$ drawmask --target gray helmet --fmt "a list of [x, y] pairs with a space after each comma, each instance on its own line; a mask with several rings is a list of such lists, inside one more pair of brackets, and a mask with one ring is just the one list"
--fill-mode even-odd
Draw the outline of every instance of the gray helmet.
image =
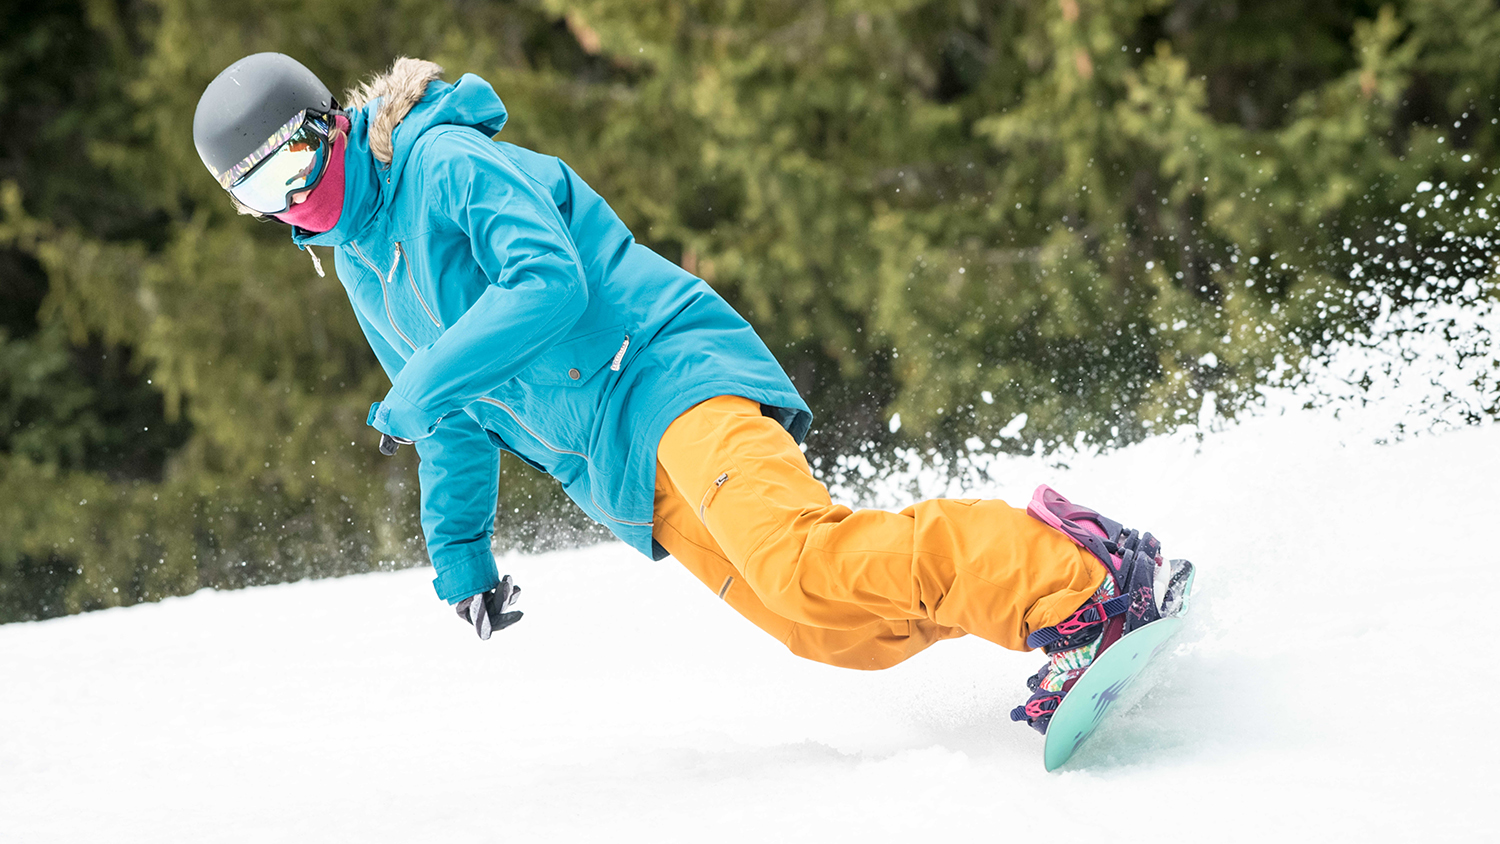
[[208, 86], [197, 104], [193, 125], [194, 144], [205, 166], [225, 188], [285, 139], [281, 134], [290, 135], [289, 125], [304, 113], [325, 114], [335, 110], [337, 106], [329, 89], [305, 66], [285, 54], [265, 52], [243, 58], [222, 71]]

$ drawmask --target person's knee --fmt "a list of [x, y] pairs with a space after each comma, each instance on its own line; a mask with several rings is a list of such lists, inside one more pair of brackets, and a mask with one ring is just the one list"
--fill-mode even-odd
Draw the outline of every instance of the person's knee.
[[849, 614], [865, 616], [843, 596], [848, 586], [831, 557], [819, 552], [821, 532], [843, 515], [838, 508], [808, 507], [765, 534], [757, 542], [741, 551], [736, 562], [748, 585], [771, 610], [798, 623], [842, 629], [873, 621], [875, 617], [844, 618]]
[[798, 624], [820, 627], [850, 627], [850, 623], [840, 618], [848, 613], [847, 609], [830, 607], [830, 601], [809, 589], [809, 575], [805, 562], [791, 555], [763, 551], [753, 555], [745, 561], [743, 571], [746, 584], [769, 610]]

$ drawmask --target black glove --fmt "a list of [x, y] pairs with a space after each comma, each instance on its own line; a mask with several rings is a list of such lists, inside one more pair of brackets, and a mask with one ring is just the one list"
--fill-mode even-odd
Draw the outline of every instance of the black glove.
[[458, 616], [472, 625], [481, 640], [489, 639], [493, 631], [502, 630], [520, 620], [524, 613], [508, 609], [516, 602], [520, 589], [513, 582], [510, 575], [505, 575], [495, 589], [466, 598], [454, 605]]
[[415, 441], [407, 439], [396, 437], [382, 433], [379, 448], [380, 453], [385, 456], [393, 456], [397, 451], [400, 445], [412, 445]]

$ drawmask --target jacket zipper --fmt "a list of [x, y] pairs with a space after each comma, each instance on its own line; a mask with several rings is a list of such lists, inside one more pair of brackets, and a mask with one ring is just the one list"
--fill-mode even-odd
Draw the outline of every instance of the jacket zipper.
[[[410, 259], [406, 263], [408, 279], [410, 284], [417, 299], [433, 323], [440, 329], [443, 327], [441, 323], [425, 301], [417, 286], [412, 272]], [[396, 242], [396, 261], [399, 262], [404, 253], [401, 243]]]
[[[576, 456], [588, 463], [588, 457], [580, 452], [555, 447], [525, 424], [514, 410], [504, 403], [490, 397], [479, 397], [480, 401], [496, 406], [505, 411], [523, 430], [546, 448], [555, 453]], [[593, 496], [592, 486], [589, 493], [591, 501], [600, 511], [616, 522], [634, 526], [653, 526], [654, 522], [634, 522], [618, 518], [610, 514]]]
[[507, 405], [497, 400], [487, 397], [481, 397], [479, 400], [501, 408], [511, 416], [521, 428], [548, 449], [556, 453], [577, 456], [587, 460], [587, 456], [578, 452], [559, 448], [552, 445], [540, 436], [522, 421], [519, 416]]
[[[388, 320], [397, 334], [415, 351], [416, 346], [399, 327], [394, 320], [387, 292], [387, 285], [390, 280], [377, 269], [363, 253], [357, 244], [351, 244], [361, 260], [380, 280], [382, 291], [382, 298], [387, 314]], [[390, 273], [390, 279], [393, 279], [397, 264], [393, 262]], [[395, 260], [399, 261], [400, 253], [398, 248]]]

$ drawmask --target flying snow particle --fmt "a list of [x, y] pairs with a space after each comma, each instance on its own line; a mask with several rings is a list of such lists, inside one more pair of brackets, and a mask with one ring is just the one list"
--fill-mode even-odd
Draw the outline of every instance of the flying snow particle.
[[1021, 433], [1028, 421], [1028, 415], [1022, 412], [1015, 417], [1000, 431], [998, 435], [1003, 438], [1015, 438], [1019, 439]]
[[1198, 428], [1202, 431], [1209, 430], [1216, 415], [1216, 395], [1214, 391], [1205, 391], [1197, 418]]

